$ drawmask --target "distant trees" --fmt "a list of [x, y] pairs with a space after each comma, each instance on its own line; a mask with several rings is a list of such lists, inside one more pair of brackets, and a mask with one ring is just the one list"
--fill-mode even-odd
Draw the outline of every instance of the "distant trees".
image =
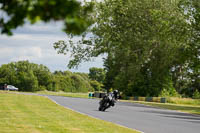
[[103, 89], [105, 89], [103, 84], [104, 84], [106, 73], [106, 72], [103, 68], [99, 68], [93, 67], [89, 69], [89, 74], [88, 74], [91, 81], [90, 82], [91, 86], [93, 87], [95, 91], [99, 91]]
[[93, 67], [89, 69], [89, 77], [91, 80], [95, 80], [101, 83], [103, 83], [105, 79], [105, 75], [106, 71], [102, 68], [99, 68]]
[[3, 83], [14, 85], [18, 87], [21, 91], [37, 91], [39, 86], [42, 85], [39, 81], [38, 83], [38, 79], [40, 79], [40, 77], [37, 77], [36, 73], [40, 67], [35, 64], [30, 63], [27, 61], [21, 61], [16, 63], [14, 62], [7, 64], [1, 66], [0, 69], [0, 82]]
[[67, 92], [84, 92], [93, 91], [93, 89], [90, 84], [90, 81], [87, 75], [88, 74], [80, 73], [73, 73], [69, 71], [59, 72], [55, 71], [57, 72], [54, 72], [53, 77], [54, 78], [53, 83], [53, 91], [56, 91], [61, 90]]
[[33, 91], [31, 92], [44, 90], [55, 91], [76, 92], [85, 92], [92, 91], [95, 89], [90, 85], [90, 80], [88, 74], [84, 73], [73, 73], [69, 71], [63, 71], [65, 72], [60, 71], [56, 71], [52, 74], [49, 69], [45, 66], [44, 65], [40, 65], [28, 62], [29, 61], [20, 61], [18, 62], [12, 62], [8, 64], [5, 64], [0, 67], [0, 84], [10, 84], [15, 86], [19, 88], [20, 91]]

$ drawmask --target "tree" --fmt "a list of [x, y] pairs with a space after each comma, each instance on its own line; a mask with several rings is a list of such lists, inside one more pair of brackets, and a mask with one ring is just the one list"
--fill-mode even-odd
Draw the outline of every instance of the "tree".
[[79, 75], [77, 74], [73, 74], [71, 77], [73, 87], [71, 91], [72, 92], [89, 92], [87, 91], [91, 90], [91, 86], [90, 86], [89, 82], [85, 82], [83, 78]]
[[52, 82], [52, 75], [49, 69], [45, 66], [40, 64], [41, 65], [33, 64], [32, 65], [32, 69], [34, 74], [37, 78], [38, 82], [40, 88], [46, 89], [50, 89], [48, 88], [49, 86]]
[[128, 95], [153, 96], [157, 96], [161, 93], [162, 89], [170, 89], [173, 87], [172, 80], [171, 71], [175, 66], [184, 64], [186, 60], [185, 55], [188, 44], [188, 40], [191, 36], [190, 31], [190, 25], [187, 20], [187, 18], [180, 9], [178, 5], [180, 1], [156, 0], [106, 0], [103, 2], [97, 3], [95, 7], [97, 11], [92, 17], [95, 23], [91, 28], [89, 38], [87, 34], [83, 35], [81, 41], [74, 43], [72, 41], [66, 42], [61, 41], [54, 44], [54, 48], [58, 50], [58, 53], [66, 53], [71, 49], [73, 58], [68, 65], [70, 68], [76, 66], [83, 61], [87, 61], [94, 57], [96, 57], [101, 54], [107, 54], [104, 64], [107, 72], [106, 77], [105, 86], [119, 89]]
[[67, 92], [85, 92], [92, 91], [93, 89], [90, 84], [90, 83], [89, 79], [88, 74], [84, 73], [73, 73], [69, 71], [63, 71], [65, 72], [60, 71], [56, 71], [55, 73], [54, 71], [53, 78], [53, 83], [54, 83], [53, 87], [53, 91], [57, 91], [61, 90]]
[[[200, 57], [200, 4], [198, 0], [194, 0], [190, 1], [187, 0], [185, 1], [189, 3], [185, 5], [187, 7], [185, 8], [189, 10], [188, 14], [188, 18], [191, 18], [190, 23], [191, 21], [192, 31], [192, 36], [191, 38], [190, 49], [188, 50], [191, 55], [188, 62], [189, 62], [189, 71], [193, 71], [189, 73], [191, 81], [190, 86], [191, 84], [190, 88], [194, 88], [193, 91], [193, 93], [198, 92], [200, 92]], [[190, 17], [191, 16], [193, 17]]]
[[24, 71], [19, 72], [18, 79], [19, 77], [19, 82], [18, 84], [20, 91], [29, 91], [34, 92], [39, 90], [38, 83], [38, 81], [34, 74], [32, 70], [28, 70], [27, 72], [22, 72]]
[[173, 77], [174, 85], [178, 90], [181, 94], [182, 93], [187, 96], [191, 96], [191, 98], [196, 91], [200, 91], [200, 76], [199, 78], [200, 72], [200, 25], [200, 4], [198, 0], [181, 0], [179, 4], [179, 6], [190, 25], [190, 30], [189, 32], [191, 35], [188, 39], [187, 41], [189, 42], [185, 54], [185, 63], [181, 65], [177, 64], [174, 68], [173, 73], [172, 71]]
[[103, 68], [99, 68], [93, 67], [89, 69], [89, 77], [91, 80], [95, 80], [99, 82], [99, 83], [103, 83], [105, 79], [105, 70]]
[[2, 65], [0, 68], [0, 82], [5, 84], [10, 84], [15, 86], [19, 88], [20, 91], [35, 91], [39, 90], [38, 83], [38, 79], [34, 74], [34, 70], [32, 69], [34, 65], [35, 64], [32, 64], [27, 61], [21, 61], [17, 62], [12, 62], [8, 64]]
[[102, 84], [95, 80], [91, 80], [90, 83], [92, 87], [93, 87], [95, 91], [101, 91], [102, 89], [103, 84], [102, 86]]
[[11, 84], [16, 86], [19, 82], [18, 78], [16, 74], [15, 67], [14, 63], [9, 63], [11, 64], [5, 64], [0, 67], [0, 83], [3, 84]]
[[5, 64], [0, 67], [0, 83], [4, 83], [13, 85], [19, 88], [20, 91], [38, 91], [42, 89], [49, 89], [52, 79], [51, 73], [47, 67], [43, 65], [33, 64], [35, 63], [30, 63], [27, 61], [19, 61], [17, 62], [12, 62], [8, 64]]
[[50, 0], [52, 1], [46, 0], [0, 0], [0, 9], [1, 13], [4, 13], [4, 18], [3, 16], [0, 20], [0, 25], [2, 35], [3, 34], [12, 35], [12, 31], [11, 30], [23, 25], [27, 20], [31, 22], [32, 25], [38, 21], [48, 22], [52, 20], [57, 21], [63, 21], [64, 23], [64, 29], [63, 29], [66, 33], [79, 34], [86, 30], [86, 28], [90, 25], [90, 21], [87, 19], [87, 15], [92, 9], [92, 4], [86, 4], [82, 7], [81, 3], [75, 0]]

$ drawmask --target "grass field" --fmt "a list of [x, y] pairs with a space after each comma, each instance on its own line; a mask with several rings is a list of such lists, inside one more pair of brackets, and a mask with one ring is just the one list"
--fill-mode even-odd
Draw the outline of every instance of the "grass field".
[[172, 97], [168, 97], [167, 100], [168, 103], [176, 104], [185, 105], [189, 105], [200, 106], [200, 99], [185, 98]]
[[196, 114], [200, 115], [200, 99], [183, 98], [171, 97], [167, 97], [167, 103], [160, 103], [152, 102], [138, 101], [128, 100], [128, 102], [134, 102], [138, 103], [152, 106], [161, 108], [166, 109], [175, 110], [177, 111], [189, 113]]
[[[151, 102], [135, 101], [131, 101], [129, 100], [128, 102], [131, 102], [143, 104], [155, 107], [159, 107], [160, 108], [174, 110], [182, 112], [196, 114], [200, 115], [200, 106], [196, 105], [189, 105], [181, 104], [175, 103], [177, 104], [165, 103], [157, 103]], [[128, 101], [124, 101], [126, 102]]]
[[136, 131], [126, 128], [107, 122], [89, 117], [72, 111], [58, 105], [54, 103], [47, 98], [39, 96], [28, 95], [12, 94], [0, 91], [0, 132], [3, 133], [136, 133]]
[[88, 98], [88, 93], [74, 93], [59, 91], [60, 92], [46, 91], [39, 91], [35, 93], [39, 94], [52, 95], [60, 96], [73, 97], [85, 98]]

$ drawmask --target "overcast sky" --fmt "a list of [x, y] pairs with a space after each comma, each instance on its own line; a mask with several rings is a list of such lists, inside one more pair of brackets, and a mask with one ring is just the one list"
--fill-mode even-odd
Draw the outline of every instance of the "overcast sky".
[[[67, 64], [70, 58], [69, 56], [57, 54], [54, 48], [53, 47], [53, 43], [59, 40], [67, 40], [67, 35], [63, 32], [62, 31], [62, 23], [58, 22], [53, 22], [46, 24], [42, 23], [38, 23], [33, 25], [27, 24], [22, 27], [18, 28], [14, 31], [14, 35], [10, 37], [3, 35], [0, 34], [0, 65], [9, 63], [15, 61], [13, 62], [24, 60], [28, 60], [33, 63], [42, 64], [47, 66], [52, 72], [56, 70], [70, 70], [67, 68]], [[77, 72], [89, 72], [89, 68], [92, 67], [102, 67], [103, 63], [101, 57], [99, 57], [92, 62], [88, 62], [84, 63], [81, 64], [78, 69], [73, 69], [70, 71]]]

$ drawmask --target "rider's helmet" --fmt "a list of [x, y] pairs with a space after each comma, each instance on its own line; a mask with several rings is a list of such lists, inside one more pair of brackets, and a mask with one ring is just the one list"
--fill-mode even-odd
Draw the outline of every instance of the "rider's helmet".
[[114, 90], [113, 93], [116, 100], [118, 97], [118, 90]]
[[113, 93], [118, 93], [118, 90], [114, 90]]

